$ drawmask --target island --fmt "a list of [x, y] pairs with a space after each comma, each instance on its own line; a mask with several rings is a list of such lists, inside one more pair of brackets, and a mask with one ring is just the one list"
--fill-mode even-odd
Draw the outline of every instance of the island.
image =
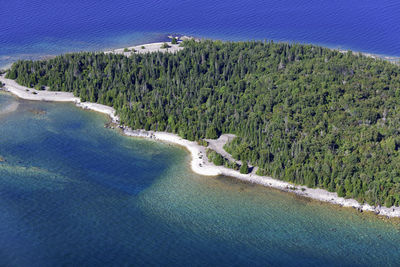
[[[197, 173], [210, 176], [225, 175], [291, 192], [323, 201], [375, 212], [383, 215], [400, 217], [400, 189], [400, 118], [397, 111], [400, 105], [400, 67], [394, 63], [348, 51], [339, 51], [312, 45], [252, 41], [235, 42], [184, 40], [175, 51], [151, 51], [144, 53], [123, 50], [112, 52], [87, 52], [68, 54], [41, 61], [17, 61], [0, 80], [7, 90], [21, 97], [33, 100], [72, 101], [83, 107], [109, 114], [126, 134], [175, 143], [186, 147], [192, 154], [192, 169]], [[211, 155], [213, 159], [208, 160], [207, 155]]]

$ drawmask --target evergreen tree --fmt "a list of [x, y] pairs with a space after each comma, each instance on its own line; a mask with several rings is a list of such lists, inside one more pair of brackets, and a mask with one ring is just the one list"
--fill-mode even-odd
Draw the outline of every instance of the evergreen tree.
[[240, 173], [243, 174], [248, 174], [249, 172], [249, 170], [247, 162], [243, 162], [243, 163], [240, 168]]
[[185, 41], [183, 50], [176, 53], [161, 53], [133, 54], [129, 57], [114, 54], [94, 53], [77, 53], [62, 55], [48, 60], [15, 62], [6, 76], [25, 86], [40, 88], [47, 87], [51, 90], [72, 92], [84, 101], [96, 102], [114, 107], [123, 124], [135, 128], [172, 132], [190, 140], [216, 138], [225, 133], [234, 133], [238, 137], [224, 147], [234, 158], [259, 167], [258, 173], [291, 182], [324, 188], [346, 197], [352, 197], [371, 204], [400, 205], [400, 118], [398, 110], [400, 103], [400, 67], [387, 61], [370, 58], [354, 53], [346, 53], [311, 45], [255, 42]]

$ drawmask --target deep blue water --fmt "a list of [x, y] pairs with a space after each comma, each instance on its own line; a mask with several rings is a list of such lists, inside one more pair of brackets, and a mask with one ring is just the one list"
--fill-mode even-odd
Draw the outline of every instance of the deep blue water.
[[104, 128], [105, 116], [79, 109], [70, 104], [22, 101], [0, 93], [0, 156], [6, 160], [0, 163], [0, 266], [138, 266], [145, 265], [204, 266], [327, 265], [353, 266], [360, 265], [388, 266], [399, 263], [400, 226], [396, 221], [387, 222], [375, 216], [312, 201], [259, 186], [247, 184], [228, 177], [206, 177], [193, 174], [189, 168], [189, 154], [182, 149], [165, 144], [121, 136], [117, 131]]
[[[400, 227], [397, 221], [384, 221], [375, 216], [312, 201], [259, 186], [251, 185], [226, 177], [211, 178], [194, 175], [189, 168], [189, 154], [177, 147], [122, 136], [116, 131], [104, 128], [107, 117], [78, 109], [71, 104], [40, 103], [19, 100], [0, 93], [0, 156], [6, 160], [0, 163], [0, 266], [48, 266], [71, 265], [79, 266], [164, 265], [190, 266], [285, 265], [396, 266], [399, 262]], [[269, 39], [313, 43], [400, 57], [400, 4], [395, 0], [313, 1], [236, 1], [166, 1], [90, 0], [85, 1], [35, 0], [0, 0], [0, 67], [20, 58], [37, 58], [71, 51], [96, 50], [164, 40], [169, 32], [228, 40]]]
[[216, 38], [228, 40], [270, 39], [320, 44], [332, 47], [349, 49], [393, 56], [400, 56], [400, 2], [395, 0], [333, 0], [329, 1], [319, 0], [282, 0], [278, 1], [264, 0], [245, 1], [241, 0], [201, 0], [197, 1], [157, 0], [136, 1], [126, 0], [72, 0], [68, 1], [54, 0], [2, 0], [0, 11], [0, 66], [3, 66], [18, 58], [36, 58], [47, 55], [80, 50], [100, 50], [106, 48], [118, 47], [152, 41], [164, 40], [167, 33], [179, 33], [208, 38]]
[[228, 266], [303, 265], [378, 266], [395, 265], [399, 262], [400, 226], [396, 221], [386, 222], [370, 214], [360, 214], [355, 211], [312, 201], [259, 186], [247, 184], [228, 177], [206, 177], [193, 174], [189, 168], [189, 154], [182, 149], [165, 144], [121, 136], [116, 130], [104, 128], [105, 116], [79, 109], [70, 104], [22, 101], [0, 93], [0, 156], [6, 160], [0, 163], [0, 266], [119, 266], [123, 265]]

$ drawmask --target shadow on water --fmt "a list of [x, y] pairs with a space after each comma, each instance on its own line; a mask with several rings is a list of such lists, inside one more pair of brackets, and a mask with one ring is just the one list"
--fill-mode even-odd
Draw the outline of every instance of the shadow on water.
[[99, 114], [78, 109], [71, 104], [40, 103], [16, 100], [0, 94], [0, 104], [18, 101], [20, 105], [16, 111], [0, 118], [0, 155], [6, 160], [0, 163], [0, 266], [35, 266], [80, 265], [86, 266], [153, 265], [196, 266], [213, 265], [226, 266], [251, 264], [255, 266], [276, 265], [360, 265], [394, 264], [400, 260], [396, 247], [400, 241], [399, 228], [394, 224], [383, 222], [375, 217], [317, 202], [299, 199], [295, 196], [226, 177], [206, 177], [195, 175], [190, 171], [189, 162], [190, 156], [185, 150], [164, 144], [121, 136], [117, 131], [104, 128], [107, 118]]
[[[135, 195], [152, 184], [153, 180], [159, 178], [168, 166], [169, 154], [166, 145], [152, 143], [125, 138], [114, 131], [102, 127], [108, 119], [104, 116], [91, 112], [84, 112], [75, 108], [72, 104], [36, 103], [23, 100], [23, 104], [16, 113], [10, 114], [2, 123], [2, 129], [0, 133], [0, 137], [3, 141], [0, 150], [3, 157], [7, 158], [7, 168], [3, 165], [2, 171], [11, 175], [21, 175], [42, 176], [41, 170], [45, 169], [49, 172], [65, 177], [98, 184], [125, 193]], [[13, 101], [8, 106], [19, 102]]]

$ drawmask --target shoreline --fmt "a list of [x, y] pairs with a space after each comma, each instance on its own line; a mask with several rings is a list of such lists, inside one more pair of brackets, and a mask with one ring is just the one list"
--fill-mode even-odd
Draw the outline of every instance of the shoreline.
[[[163, 42], [154, 42], [131, 46], [128, 46], [124, 48], [104, 48], [100, 50], [89, 51], [95, 53], [101, 53], [108, 54], [110, 53], [123, 55], [129, 57], [132, 53], [137, 54], [142, 54], [156, 52], [166, 52], [175, 53], [185, 48], [179, 46], [183, 41], [193, 39], [199, 41], [208, 38], [194, 37], [195, 36], [179, 35], [175, 36], [178, 42], [177, 44], [172, 44], [171, 39], [175, 37], [172, 34], [167, 37], [171, 40]], [[371, 52], [352, 50], [349, 48], [344, 48], [332, 46], [321, 44], [316, 44], [314, 45], [329, 49], [344, 54], [351, 52], [356, 55], [360, 55], [377, 60], [383, 60], [395, 64], [400, 65], [400, 56], [392, 55], [382, 54]], [[291, 41], [268, 40], [266, 41], [282, 42], [290, 44], [296, 44], [313, 45], [315, 44], [310, 43]], [[58, 55], [52, 54], [41, 55], [38, 59], [32, 59], [35, 60], [44, 60], [56, 57]], [[5, 70], [10, 69], [13, 63], [9, 63], [6, 65], [0, 66], [0, 70]], [[64, 54], [75, 53], [79, 51], [69, 51], [61, 53]], [[162, 45], [166, 43], [171, 47], [166, 48], [162, 48]], [[232, 42], [229, 40], [222, 40], [220, 41], [227, 42]], [[212, 39], [215, 40], [219, 40], [221, 39]], [[261, 39], [256, 41], [262, 41]], [[125, 51], [126, 48], [129, 51]]]
[[[138, 130], [133, 130], [128, 127], [119, 125], [119, 118], [115, 113], [115, 108], [104, 105], [88, 102], [81, 102], [80, 98], [73, 96], [73, 94], [68, 92], [46, 91], [40, 91], [20, 85], [15, 80], [6, 79], [4, 74], [0, 76], [0, 82], [5, 84], [2, 90], [9, 92], [22, 99], [36, 101], [69, 102], [74, 103], [77, 107], [102, 113], [108, 115], [114, 123], [118, 124], [122, 130], [124, 135], [134, 137], [145, 138], [165, 142], [184, 147], [190, 152], [192, 158], [190, 163], [192, 171], [199, 175], [208, 176], [217, 176], [222, 175], [239, 179], [248, 182], [253, 183], [287, 192], [293, 193], [300, 196], [345, 207], [351, 207], [361, 212], [366, 211], [373, 212], [377, 215], [389, 217], [400, 217], [400, 207], [394, 207], [371, 206], [367, 204], [361, 204], [354, 199], [347, 199], [337, 196], [337, 193], [333, 193], [323, 189], [315, 188], [309, 188], [305, 186], [299, 186], [267, 176], [260, 176], [253, 173], [246, 174], [242, 174], [238, 171], [222, 166], [217, 166], [207, 160], [206, 147], [199, 145], [195, 142], [184, 139], [173, 133]], [[227, 135], [223, 135], [219, 137], [228, 140]]]
[[[180, 46], [180, 42], [176, 44], [172, 44], [171, 40], [166, 42], [163, 42], [151, 43], [123, 48], [121, 48], [110, 50], [104, 51], [105, 54], [111, 54], [109, 53], [120, 54], [126, 56], [130, 56], [132, 53], [137, 54], [142, 54], [156, 52], [160, 52], [158, 51], [165, 52], [176, 53], [176, 52], [184, 49], [184, 48]], [[165, 43], [169, 46], [168, 48], [164, 48], [162, 47]]]
[[[110, 53], [119, 54], [127, 56], [130, 56], [134, 48], [136, 54], [141, 54], [161, 51], [162, 52], [167, 52], [176, 53], [184, 48], [179, 46], [182, 41], [191, 39], [200, 40], [200, 39], [195, 37], [184, 35], [177, 35], [178, 44], [172, 44], [170, 40], [162, 42], [153, 42], [137, 45], [132, 45], [121, 48], [122, 47], [105, 47], [97, 49], [89, 50], [89, 52], [96, 53], [103, 53], [107, 54]], [[34, 53], [30, 54], [24, 54], [12, 56], [8, 56], [12, 61], [8, 60], [5, 65], [0, 65], [0, 70], [6, 70], [10, 68], [15, 61], [22, 60], [45, 60], [50, 59], [55, 57], [60, 54], [47, 54]], [[76, 51], [72, 50], [68, 50], [60, 53], [63, 54], [78, 53], [82, 51], [78, 50]], [[164, 48], [160, 47], [166, 42], [170, 47], [168, 48]], [[173, 36], [164, 36], [167, 38], [172, 39]], [[129, 52], [124, 52], [125, 48], [129, 49]], [[2, 57], [6, 59], [7, 55]], [[146, 47], [143, 50], [142, 46]]]

